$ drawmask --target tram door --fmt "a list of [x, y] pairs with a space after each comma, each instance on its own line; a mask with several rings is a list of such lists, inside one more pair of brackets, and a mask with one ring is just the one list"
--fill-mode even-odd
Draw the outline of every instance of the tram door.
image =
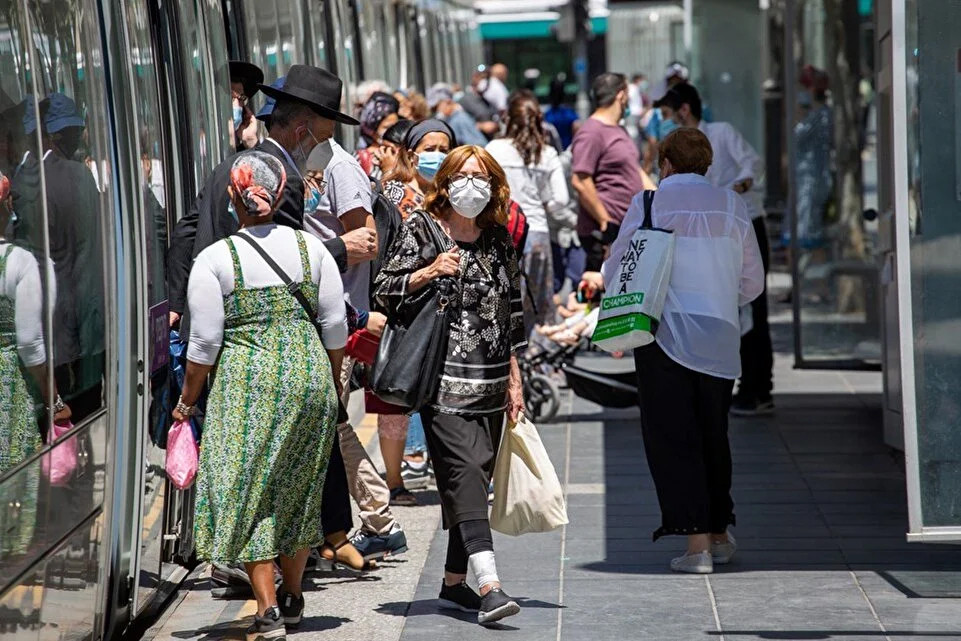
[[[881, 357], [879, 314], [879, 269], [875, 252], [878, 222], [865, 219], [865, 210], [877, 209], [876, 117], [873, 72], [874, 42], [867, 35], [873, 27], [873, 15], [858, 3], [827, 0], [788, 0], [785, 15], [786, 51], [795, 53], [785, 63], [786, 122], [790, 194], [788, 214], [781, 241], [787, 246], [791, 264], [795, 362], [797, 367], [880, 369]], [[844, 24], [844, 37], [838, 36], [837, 25]]]

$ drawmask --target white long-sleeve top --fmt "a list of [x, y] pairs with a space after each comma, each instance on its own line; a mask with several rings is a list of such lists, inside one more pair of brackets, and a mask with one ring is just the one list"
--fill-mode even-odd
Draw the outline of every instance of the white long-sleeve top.
[[[234, 289], [234, 271], [232, 257], [226, 240], [221, 240], [203, 250], [195, 260], [188, 282], [187, 301], [191, 317], [191, 327], [187, 356], [189, 360], [205, 365], [214, 365], [223, 343], [225, 315], [224, 300]], [[315, 307], [322, 330], [322, 341], [326, 349], [340, 349], [346, 345], [347, 335], [346, 310], [343, 285], [336, 262], [320, 240], [307, 233], [301, 232], [305, 238], [311, 269], [310, 280], [318, 285], [318, 297]], [[241, 230], [238, 234], [247, 234], [263, 247], [294, 282], [303, 282], [304, 277], [295, 229], [271, 223]], [[235, 239], [234, 243], [242, 269], [245, 287], [255, 289], [284, 285], [283, 281], [255, 250], [244, 241]]]
[[549, 233], [548, 215], [563, 209], [569, 202], [569, 194], [564, 170], [556, 150], [546, 145], [541, 154], [540, 160], [535, 166], [527, 166], [511, 139], [496, 139], [487, 144], [486, 149], [504, 170], [507, 177], [512, 199], [520, 205], [526, 217], [531, 231]]
[[736, 184], [746, 179], [751, 179], [753, 183], [751, 189], [740, 195], [744, 200], [751, 218], [754, 219], [764, 215], [763, 202], [763, 193], [764, 163], [756, 151], [732, 125], [726, 122], [709, 122], [700, 121], [699, 128], [708, 138], [712, 146], [713, 154], [713, 161], [705, 177], [715, 186], [725, 189], [731, 189]]
[[[14, 302], [14, 322], [18, 355], [25, 366], [32, 367], [43, 364], [46, 360], [43, 330], [43, 293], [38, 263], [31, 252], [16, 246], [12, 246], [6, 241], [0, 241], [0, 257], [9, 250], [5, 271], [0, 278], [0, 291], [6, 297]], [[55, 286], [51, 268], [47, 273], [51, 287]], [[53, 291], [53, 300], [57, 297]]]
[[[748, 303], [762, 293], [764, 285], [763, 263], [751, 219], [743, 200], [733, 191], [712, 186], [705, 177], [694, 174], [679, 174], [663, 179], [653, 201], [652, 220], [654, 227], [674, 231], [675, 249], [669, 288], [656, 338], [657, 342], [669, 357], [687, 368], [720, 378], [735, 379], [740, 375], [740, 339], [739, 306]], [[643, 193], [639, 193], [633, 200], [602, 271], [606, 284], [611, 281], [635, 231], [642, 225], [644, 217]]]

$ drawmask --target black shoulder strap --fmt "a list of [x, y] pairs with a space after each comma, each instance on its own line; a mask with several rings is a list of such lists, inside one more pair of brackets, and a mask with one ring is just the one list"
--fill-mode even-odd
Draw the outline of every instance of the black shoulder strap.
[[[259, 244], [246, 234], [239, 233], [235, 235], [249, 244], [254, 249], [282, 280], [288, 290], [303, 308], [307, 314], [312, 323], [316, 324], [316, 315], [310, 303], [307, 299], [301, 288], [301, 283], [292, 281], [285, 271], [279, 266]], [[305, 273], [305, 278], [309, 276]]]
[[653, 228], [652, 215], [652, 207], [655, 194], [655, 190], [646, 190], [644, 193], [644, 218], [642, 226], [644, 228], [649, 229]]

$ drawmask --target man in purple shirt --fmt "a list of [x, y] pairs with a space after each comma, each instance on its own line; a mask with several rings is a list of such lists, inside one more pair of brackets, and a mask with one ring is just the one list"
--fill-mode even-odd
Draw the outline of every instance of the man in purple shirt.
[[627, 79], [623, 74], [605, 73], [597, 77], [592, 84], [592, 96], [596, 110], [575, 135], [572, 144], [572, 185], [579, 196], [580, 208], [577, 230], [587, 256], [586, 270], [591, 271], [599, 270], [608, 247], [616, 237], [620, 226], [634, 196], [644, 188], [653, 188], [653, 184], [641, 170], [637, 147], [620, 123], [627, 113], [629, 101]]

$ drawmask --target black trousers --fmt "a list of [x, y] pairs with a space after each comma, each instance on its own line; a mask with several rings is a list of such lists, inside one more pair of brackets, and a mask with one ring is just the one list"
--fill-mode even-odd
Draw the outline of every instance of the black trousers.
[[753, 223], [761, 253], [765, 276], [765, 289], [751, 304], [753, 323], [753, 328], [742, 337], [740, 349], [742, 372], [737, 396], [746, 400], [763, 401], [770, 399], [773, 388], [773, 354], [768, 317], [768, 306], [766, 280], [770, 265], [769, 244], [764, 216], [754, 219]]
[[663, 535], [683, 535], [725, 532], [728, 525], [735, 523], [731, 494], [732, 464], [728, 436], [728, 415], [733, 387], [733, 381], [703, 374], [682, 366], [671, 359], [656, 342], [635, 350], [635, 359], [638, 375], [642, 430], [647, 459], [656, 490], [662, 515], [662, 526], [652, 534], [655, 541]]
[[446, 568], [450, 572], [462, 574], [467, 571], [468, 556], [474, 553], [493, 549], [488, 510], [488, 489], [503, 427], [503, 414], [484, 416], [460, 416], [438, 413], [426, 406], [420, 412], [442, 506], [443, 526], [450, 531]]
[[335, 430], [334, 440], [323, 491], [321, 522], [325, 537], [331, 533], [340, 531], [349, 532], [352, 527], [352, 518], [349, 492], [345, 466], [340, 447], [339, 437]]

